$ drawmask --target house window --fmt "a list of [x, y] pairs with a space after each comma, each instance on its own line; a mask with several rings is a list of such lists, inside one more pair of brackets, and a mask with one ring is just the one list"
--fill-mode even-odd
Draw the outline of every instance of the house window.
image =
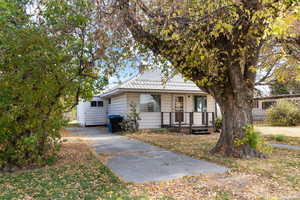
[[97, 107], [97, 101], [92, 101], [91, 103], [91, 107]]
[[259, 101], [258, 100], [254, 100], [253, 103], [253, 108], [259, 108]]
[[111, 98], [108, 99], [108, 104], [111, 104]]
[[103, 107], [103, 101], [98, 101], [97, 104], [98, 107]]
[[277, 102], [275, 101], [265, 101], [267, 102], [262, 102], [262, 109], [264, 109], [264, 110], [269, 108]]
[[160, 95], [146, 94], [141, 94], [140, 97], [140, 111], [143, 112], [160, 112], [161, 110], [161, 97]]
[[207, 112], [207, 97], [205, 96], [194, 96], [194, 111], [197, 112]]
[[103, 101], [91, 101], [91, 107], [103, 107]]

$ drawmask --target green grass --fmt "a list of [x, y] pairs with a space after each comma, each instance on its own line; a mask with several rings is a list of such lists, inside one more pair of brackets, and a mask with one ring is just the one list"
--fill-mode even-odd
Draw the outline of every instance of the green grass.
[[273, 135], [275, 136], [271, 136], [271, 139], [276, 141], [283, 142], [287, 142], [288, 140], [288, 138], [286, 136], [282, 135]]
[[106, 167], [92, 155], [83, 163], [75, 165], [73, 164], [69, 164], [56, 167], [51, 167], [30, 171], [19, 172], [12, 174], [0, 174], [0, 200], [17, 199], [88, 199], [86, 200], [99, 199], [124, 200], [128, 199], [132, 200], [137, 198], [130, 196], [126, 184], [121, 181]]

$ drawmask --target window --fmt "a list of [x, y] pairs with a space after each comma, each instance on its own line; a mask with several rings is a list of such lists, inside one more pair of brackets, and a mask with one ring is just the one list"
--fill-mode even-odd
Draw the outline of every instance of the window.
[[108, 99], [108, 104], [111, 104], [111, 98]]
[[277, 102], [275, 101], [265, 101], [267, 102], [262, 102], [262, 109], [264, 109], [264, 110], [269, 108]]
[[207, 112], [207, 97], [205, 96], [194, 96], [194, 111], [197, 112]]
[[91, 107], [97, 107], [97, 101], [92, 101], [91, 103]]
[[103, 107], [103, 101], [98, 101], [97, 104], [98, 107]]
[[160, 95], [146, 94], [141, 94], [140, 97], [140, 111], [143, 112], [160, 112], [161, 110], [161, 97]]
[[103, 101], [91, 101], [91, 107], [103, 107]]

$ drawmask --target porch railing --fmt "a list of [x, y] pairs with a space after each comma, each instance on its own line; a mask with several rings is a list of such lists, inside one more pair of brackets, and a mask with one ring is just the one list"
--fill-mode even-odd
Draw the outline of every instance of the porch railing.
[[161, 112], [161, 127], [164, 128], [168, 128], [177, 127], [180, 132], [182, 128], [189, 128], [191, 134], [193, 128], [199, 128], [203, 127], [208, 128], [213, 128], [215, 123], [215, 113], [213, 112]]

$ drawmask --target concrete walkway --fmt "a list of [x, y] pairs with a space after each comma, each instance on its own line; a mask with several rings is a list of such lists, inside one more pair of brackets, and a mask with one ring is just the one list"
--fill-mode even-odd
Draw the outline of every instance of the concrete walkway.
[[109, 133], [105, 128], [93, 127], [91, 128], [68, 128], [71, 130], [71, 134], [78, 134], [83, 135], [84, 138], [92, 141], [93, 146], [95, 147], [98, 154], [109, 154], [113, 156], [108, 159], [107, 164], [111, 170], [124, 180], [128, 182], [141, 183], [155, 181], [162, 181], [187, 176], [215, 173], [223, 173], [229, 170], [229, 169], [210, 162], [195, 159], [188, 156], [178, 154], [144, 143], [140, 141], [123, 136]]
[[286, 149], [287, 149], [299, 150], [300, 152], [300, 147], [298, 146], [289, 145], [283, 144], [281, 144], [269, 143], [274, 147]]

